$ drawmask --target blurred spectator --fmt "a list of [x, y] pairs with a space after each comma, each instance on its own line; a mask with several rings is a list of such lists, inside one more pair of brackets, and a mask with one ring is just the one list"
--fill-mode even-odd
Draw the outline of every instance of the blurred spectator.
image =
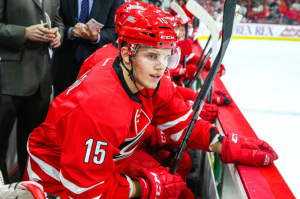
[[[257, 19], [265, 18], [261, 15], [263, 14], [262, 10], [263, 12], [263, 6], [261, 5], [259, 1], [253, 1], [251, 5], [250, 6], [250, 10], [248, 10], [247, 16], [250, 21], [252, 22], [256, 22], [259, 20]], [[243, 2], [241, 2], [241, 4], [243, 7], [247, 7], [243, 5]]]
[[[39, 126], [44, 121], [49, 107], [51, 90], [50, 56], [48, 50], [50, 44], [54, 49], [60, 46], [61, 36], [63, 33], [63, 25], [62, 20], [58, 14], [59, 10], [59, 0], [28, 1], [12, 0], [0, 0], [0, 54], [2, 58], [1, 68], [2, 78], [2, 100], [0, 106], [0, 170], [2, 171], [5, 183], [8, 183], [8, 177], [6, 161], [6, 155], [8, 147], [9, 139], [14, 123], [17, 119], [17, 151], [19, 168], [21, 180], [24, 172], [28, 154], [27, 153], [26, 146], [28, 137], [35, 127]], [[53, 28], [50, 30], [39, 22], [44, 19], [42, 10], [46, 10], [52, 22]]]
[[240, 5], [240, 7], [238, 11], [239, 14], [243, 15], [243, 17], [242, 22], [246, 22], [247, 20], [247, 9], [245, 5], [245, 3], [243, 0]]
[[292, 9], [297, 10], [295, 11], [300, 11], [300, 5], [299, 0], [296, 0], [292, 5]]
[[270, 22], [272, 19], [272, 15], [268, 5], [266, 5], [265, 8], [264, 12], [265, 18], [265, 22]]
[[186, 5], [187, 1], [185, 0], [177, 0], [177, 1], [180, 6], [180, 7], [184, 7]]
[[[188, 2], [185, 0], [176, 0], [175, 2], [181, 7], [183, 8], [186, 4]], [[174, 16], [178, 14], [172, 9], [170, 9], [170, 14]]]
[[153, 4], [159, 7], [163, 6], [162, 5], [162, 2], [159, 0], [148, 0], [149, 4]]
[[274, 0], [270, 0], [269, 8], [271, 12], [271, 20], [268, 22], [273, 23], [278, 23], [280, 16], [279, 6], [277, 2]]
[[261, 1], [257, 1], [256, 0], [255, 5], [252, 9], [253, 10], [255, 14], [261, 13], [264, 9], [260, 2]]
[[297, 12], [294, 8], [293, 10], [291, 3], [290, 5], [286, 15], [287, 19], [287, 24], [294, 25], [297, 23]]
[[[106, 44], [111, 43], [116, 39], [114, 20], [114, 14], [116, 10], [121, 4], [121, 0], [100, 1], [98, 0], [71, 0], [73, 1], [60, 0], [60, 16], [62, 17], [65, 28], [65, 38], [61, 46], [53, 53], [52, 68], [52, 77], [54, 89], [54, 96], [58, 95], [69, 87], [76, 79], [83, 61], [98, 49]], [[85, 24], [92, 18], [104, 25], [101, 31], [89, 29]]]
[[[247, 22], [249, 19], [251, 22], [264, 23], [271, 23], [294, 24], [300, 24], [300, 5], [299, 0], [252, 0], [248, 8], [249, 0], [238, 0], [238, 3], [240, 6], [238, 13], [244, 16], [241, 22]], [[224, 1], [220, 0], [197, 0], [205, 10], [211, 14], [216, 19], [218, 9], [223, 7]], [[287, 20], [287, 14], [290, 17]], [[293, 8], [289, 8], [291, 4]], [[214, 10], [214, 14], [212, 14], [212, 10]], [[296, 10], [296, 16], [294, 15]]]
[[288, 8], [285, 1], [281, 1], [279, 7], [281, 23], [285, 24], [287, 19], [286, 20], [286, 16], [288, 9]]

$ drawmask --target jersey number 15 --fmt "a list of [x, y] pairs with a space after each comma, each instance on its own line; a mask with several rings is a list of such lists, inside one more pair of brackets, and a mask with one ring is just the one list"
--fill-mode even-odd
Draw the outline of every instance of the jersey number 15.
[[[101, 164], [103, 163], [105, 158], [106, 152], [101, 146], [106, 146], [109, 144], [106, 142], [100, 141], [98, 140], [95, 147], [93, 161], [96, 164]], [[85, 142], [85, 146], [87, 146], [86, 152], [84, 160], [85, 163], [89, 163], [90, 158], [92, 150], [94, 139], [91, 138]]]

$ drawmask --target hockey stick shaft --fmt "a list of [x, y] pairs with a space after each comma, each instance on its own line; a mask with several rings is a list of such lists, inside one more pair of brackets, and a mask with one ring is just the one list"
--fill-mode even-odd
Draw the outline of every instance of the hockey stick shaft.
[[205, 52], [212, 37], [210, 36], [212, 35], [210, 35], [207, 41], [203, 50], [199, 59], [197, 63], [197, 67], [199, 67], [202, 61], [203, 56]]
[[[199, 4], [195, 1], [193, 0], [191, 0], [187, 2], [186, 7], [190, 12], [204, 24], [205, 24], [210, 32], [210, 35], [208, 40], [201, 54], [200, 58], [197, 63], [198, 70], [200, 66], [202, 66], [203, 61], [202, 59], [210, 41], [212, 40], [215, 41], [215, 38], [219, 36], [219, 30], [218, 26], [216, 22], [208, 12]], [[196, 73], [192, 76], [194, 77], [185, 85], [190, 88], [195, 81], [198, 76]], [[215, 52], [214, 49], [213, 52]], [[204, 63], [203, 67], [205, 65]]]
[[[237, 27], [241, 20], [243, 16], [240, 14], [236, 13], [234, 19], [232, 31], [232, 36], [235, 32]], [[213, 89], [213, 85], [212, 85], [209, 92], [207, 99], [207, 103], [211, 104], [212, 102]], [[238, 8], [238, 3], [237, 6]], [[237, 12], [237, 9], [236, 10]]]
[[197, 97], [192, 108], [194, 111], [193, 115], [180, 145], [174, 159], [173, 163], [170, 168], [170, 173], [175, 174], [183, 154], [186, 149], [189, 139], [196, 123], [203, 106], [209, 90], [213, 82], [222, 60], [226, 51], [232, 35], [232, 31], [234, 16], [235, 8], [237, 0], [226, 0], [224, 5], [223, 26], [223, 33], [221, 46], [216, 58], [213, 63], [211, 68]]
[[201, 64], [197, 69], [197, 70], [194, 74], [191, 80], [190, 80], [186, 86], [186, 87], [191, 88], [194, 82], [195, 82], [199, 75], [202, 70], [207, 62], [212, 52], [212, 48], [210, 48], [208, 52], [205, 56], [205, 57], [201, 63]]
[[[188, 83], [187, 81], [186, 87], [191, 88], [192, 85], [198, 76], [199, 75], [196, 75], [198, 71], [200, 66], [201, 66], [204, 60], [202, 62], [202, 59], [206, 50], [211, 39], [212, 38], [211, 35], [210, 35], [201, 54], [199, 60], [197, 62], [196, 67], [198, 68], [196, 73], [195, 73], [192, 78]], [[202, 70], [201, 68], [200, 71]]]
[[[188, 39], [188, 18], [186, 14], [183, 9], [182, 9], [178, 3], [174, 2], [171, 3], [171, 8], [180, 16], [184, 24], [185, 28], [185, 39]], [[186, 62], [187, 56], [184, 56], [183, 61], [183, 68], [186, 68], [186, 66], [187, 60]]]
[[[236, 12], [234, 19], [232, 33], [233, 35], [235, 31], [243, 16], [237, 13]], [[192, 85], [199, 76], [199, 74], [203, 68], [203, 67], [199, 70], [199, 67], [196, 72], [193, 76], [193, 77], [186, 85], [186, 87], [191, 88]], [[211, 38], [211, 34], [210, 36], [200, 57], [200, 58], [197, 63], [197, 67], [202, 66], [202, 58], [205, 51]], [[208, 104], [211, 100], [212, 98], [212, 93], [210, 93], [208, 99]], [[220, 39], [222, 35], [222, 30], [220, 32], [220, 37], [219, 35]], [[204, 66], [206, 64], [205, 62], [203, 66]], [[213, 47], [209, 48], [212, 49], [212, 48]], [[212, 92], [212, 89], [211, 90]]]
[[[188, 22], [186, 22], [185, 25], [185, 33], [186, 31], [185, 35], [185, 39], [188, 39]], [[186, 61], [187, 57], [186, 54], [183, 59], [183, 68], [186, 68], [187, 60]]]

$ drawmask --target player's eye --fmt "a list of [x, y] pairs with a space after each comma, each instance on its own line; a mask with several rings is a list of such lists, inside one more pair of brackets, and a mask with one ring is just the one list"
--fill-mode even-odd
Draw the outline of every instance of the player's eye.
[[148, 54], [148, 58], [151, 60], [155, 60], [158, 59], [158, 56], [154, 54], [150, 54], [149, 56]]

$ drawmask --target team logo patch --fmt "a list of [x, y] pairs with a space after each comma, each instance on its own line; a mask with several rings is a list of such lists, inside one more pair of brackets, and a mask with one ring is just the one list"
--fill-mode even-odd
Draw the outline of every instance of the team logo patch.
[[237, 143], [238, 139], [237, 134], [232, 134], [232, 141], [235, 143]]
[[119, 147], [120, 153], [118, 155], [114, 155], [113, 157], [113, 161], [115, 162], [126, 158], [132, 155], [136, 148], [137, 148], [138, 144], [146, 129], [148, 125], [148, 123], [143, 129], [136, 137], [130, 138], [125, 139], [125, 140]]
[[270, 157], [267, 155], [266, 155], [264, 163], [264, 165], [268, 165], [270, 161]]
[[132, 22], [130, 23], [135, 23], [136, 21], [136, 19], [134, 17], [130, 16], [128, 16], [126, 20], [127, 21]]

